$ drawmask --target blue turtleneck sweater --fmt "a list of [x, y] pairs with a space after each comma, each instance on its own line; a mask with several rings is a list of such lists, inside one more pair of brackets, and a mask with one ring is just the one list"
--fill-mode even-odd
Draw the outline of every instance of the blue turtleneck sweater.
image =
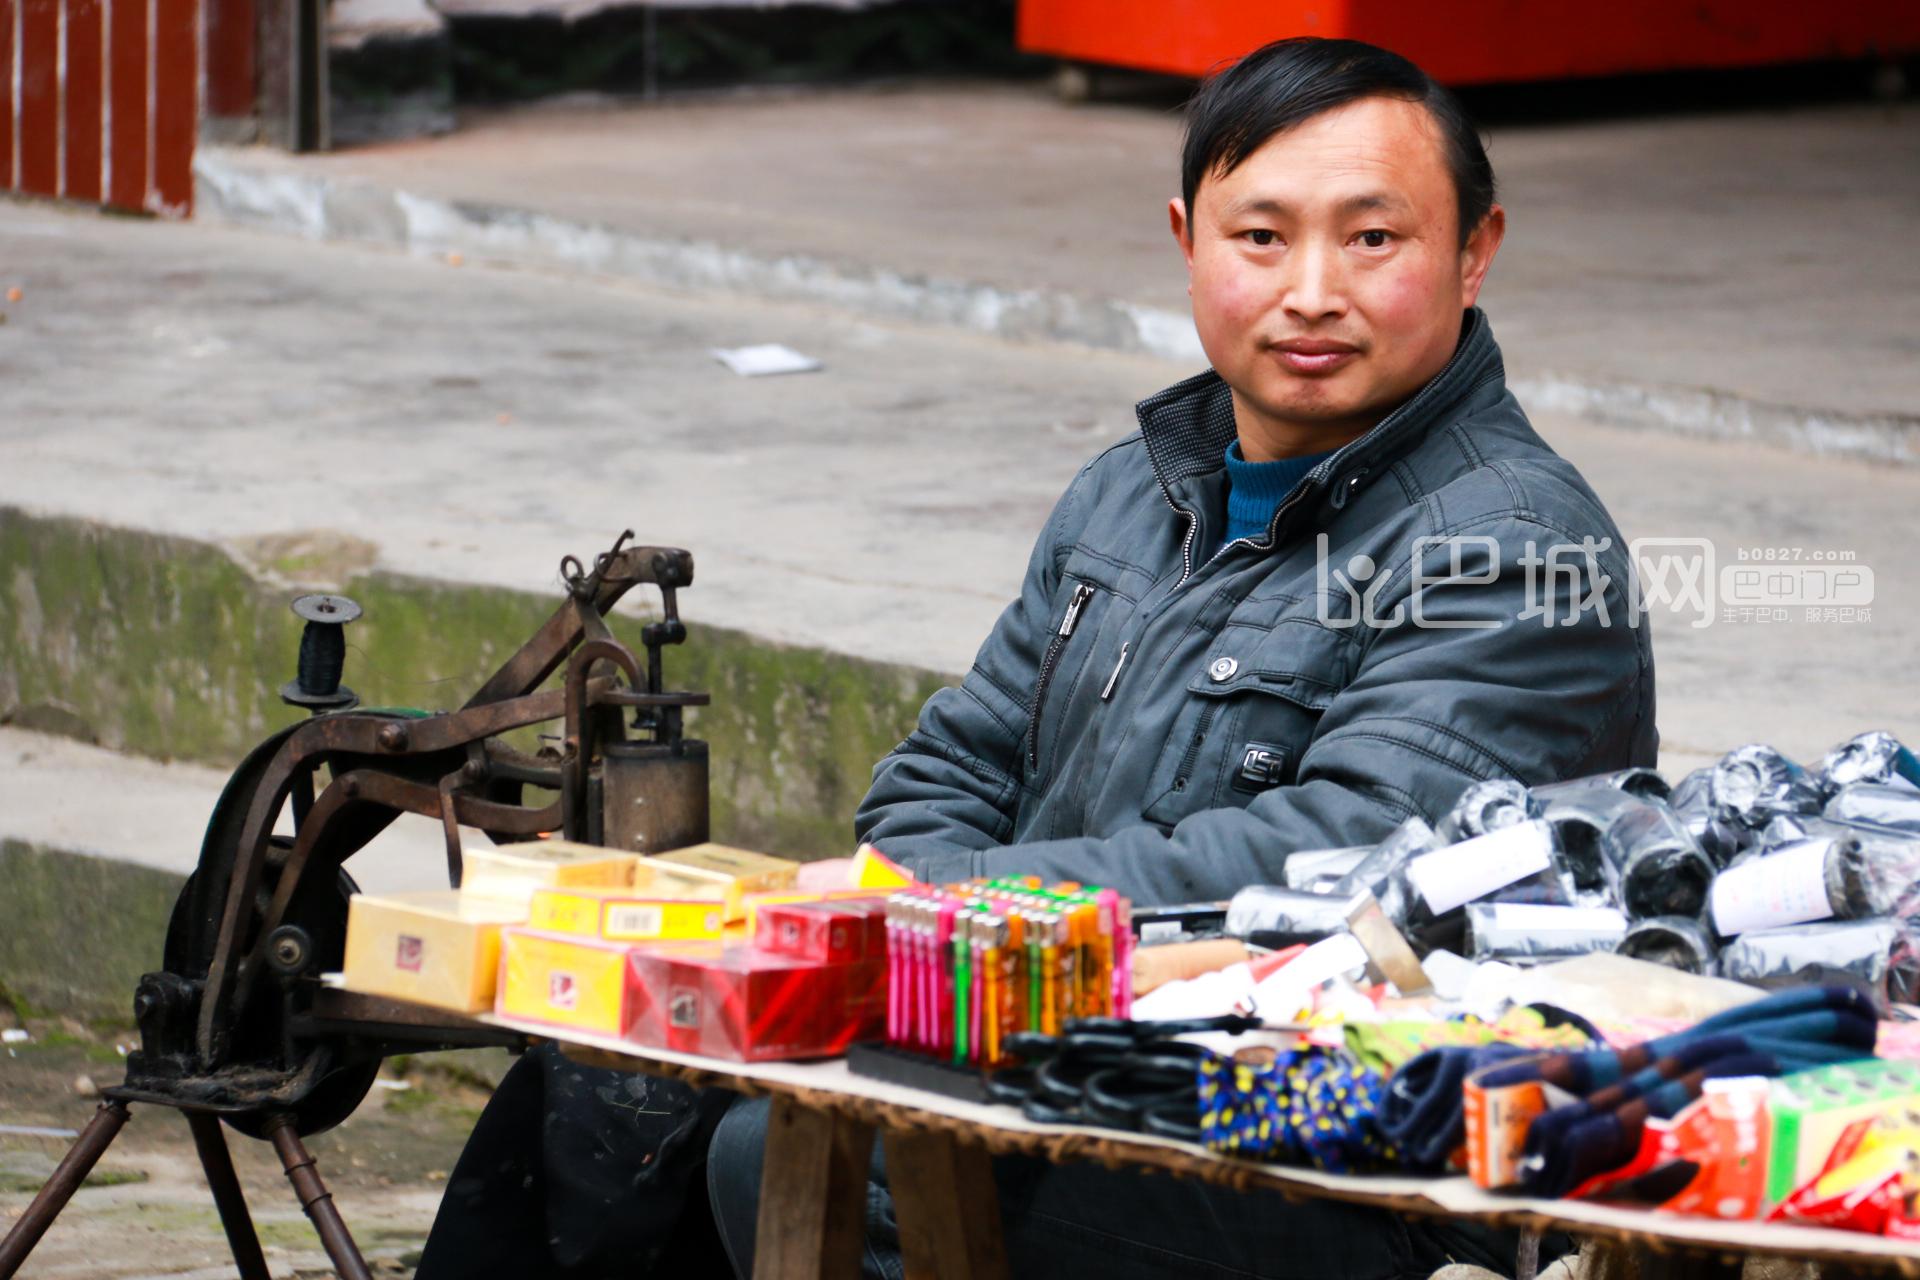
[[1227, 525], [1220, 547], [1236, 539], [1264, 537], [1278, 506], [1310, 470], [1334, 451], [1259, 463], [1245, 461], [1236, 440], [1226, 450], [1225, 459], [1229, 482], [1227, 498]]

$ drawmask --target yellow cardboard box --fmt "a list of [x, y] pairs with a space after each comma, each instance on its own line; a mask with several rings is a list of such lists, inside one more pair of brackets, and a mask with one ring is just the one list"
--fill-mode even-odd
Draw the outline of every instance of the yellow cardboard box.
[[523, 922], [526, 910], [515, 902], [472, 897], [450, 890], [380, 895], [357, 894], [350, 898], [343, 980], [349, 990], [413, 1001], [467, 1013], [487, 1010], [494, 1002], [502, 926]]
[[542, 888], [533, 893], [527, 925], [530, 929], [621, 942], [641, 942], [667, 940], [718, 940], [725, 926], [723, 904], [716, 901], [649, 896], [630, 889], [566, 888]]
[[644, 993], [632, 976], [632, 945], [539, 932], [521, 926], [503, 930], [500, 985], [495, 1009], [500, 1015], [623, 1038], [637, 1018]]
[[744, 897], [749, 894], [792, 887], [800, 864], [792, 861], [713, 843], [705, 843], [639, 859], [634, 872], [633, 888], [665, 897], [699, 898], [723, 902], [727, 922], [744, 919]]
[[472, 895], [529, 902], [534, 891], [542, 887], [584, 887], [629, 888], [632, 884], [636, 854], [556, 839], [520, 842], [502, 846], [464, 847], [462, 892]]

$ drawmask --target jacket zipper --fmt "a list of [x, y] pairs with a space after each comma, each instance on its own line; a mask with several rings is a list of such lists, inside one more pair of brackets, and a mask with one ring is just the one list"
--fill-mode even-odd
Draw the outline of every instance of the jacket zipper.
[[1028, 731], [1027, 754], [1029, 769], [1037, 769], [1038, 743], [1041, 710], [1048, 687], [1061, 653], [1076, 628], [1085, 606], [1095, 593], [1093, 587], [1086, 583], [1078, 583], [1075, 587], [1060, 625], [1051, 639], [1037, 677], [1035, 695]]

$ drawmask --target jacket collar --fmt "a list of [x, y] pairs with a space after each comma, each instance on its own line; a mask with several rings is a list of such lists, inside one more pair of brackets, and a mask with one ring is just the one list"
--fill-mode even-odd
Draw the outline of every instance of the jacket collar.
[[[1505, 378], [1502, 358], [1483, 310], [1467, 308], [1454, 354], [1444, 369], [1366, 433], [1315, 466], [1302, 482], [1303, 486], [1353, 486], [1368, 472], [1376, 472], [1417, 445], [1433, 428], [1451, 419], [1454, 410], [1486, 383]], [[1224, 467], [1224, 449], [1237, 438], [1230, 387], [1210, 369], [1139, 402], [1136, 413], [1152, 467], [1169, 503], [1186, 512], [1192, 508], [1189, 480]], [[1347, 493], [1335, 487], [1336, 505], [1343, 505]]]

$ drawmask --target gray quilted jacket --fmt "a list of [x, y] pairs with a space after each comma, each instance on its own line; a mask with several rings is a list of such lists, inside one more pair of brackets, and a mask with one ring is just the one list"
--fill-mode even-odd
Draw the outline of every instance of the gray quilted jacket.
[[1002, 614], [963, 683], [933, 696], [908, 739], [880, 763], [856, 818], [856, 834], [935, 880], [1018, 873], [1104, 884], [1147, 904], [1222, 899], [1248, 883], [1277, 883], [1289, 852], [1373, 842], [1413, 813], [1435, 820], [1470, 782], [1504, 776], [1535, 784], [1656, 761], [1654, 672], [1647, 619], [1631, 615], [1626, 547], [1608, 512], [1574, 467], [1546, 446], [1506, 387], [1501, 357], [1483, 313], [1471, 309], [1446, 369], [1374, 428], [1317, 465], [1281, 505], [1265, 537], [1218, 545], [1225, 521], [1223, 450], [1236, 437], [1229, 388], [1209, 371], [1141, 402], [1138, 431], [1093, 458], [1069, 485], [1038, 540], [1020, 596]]

